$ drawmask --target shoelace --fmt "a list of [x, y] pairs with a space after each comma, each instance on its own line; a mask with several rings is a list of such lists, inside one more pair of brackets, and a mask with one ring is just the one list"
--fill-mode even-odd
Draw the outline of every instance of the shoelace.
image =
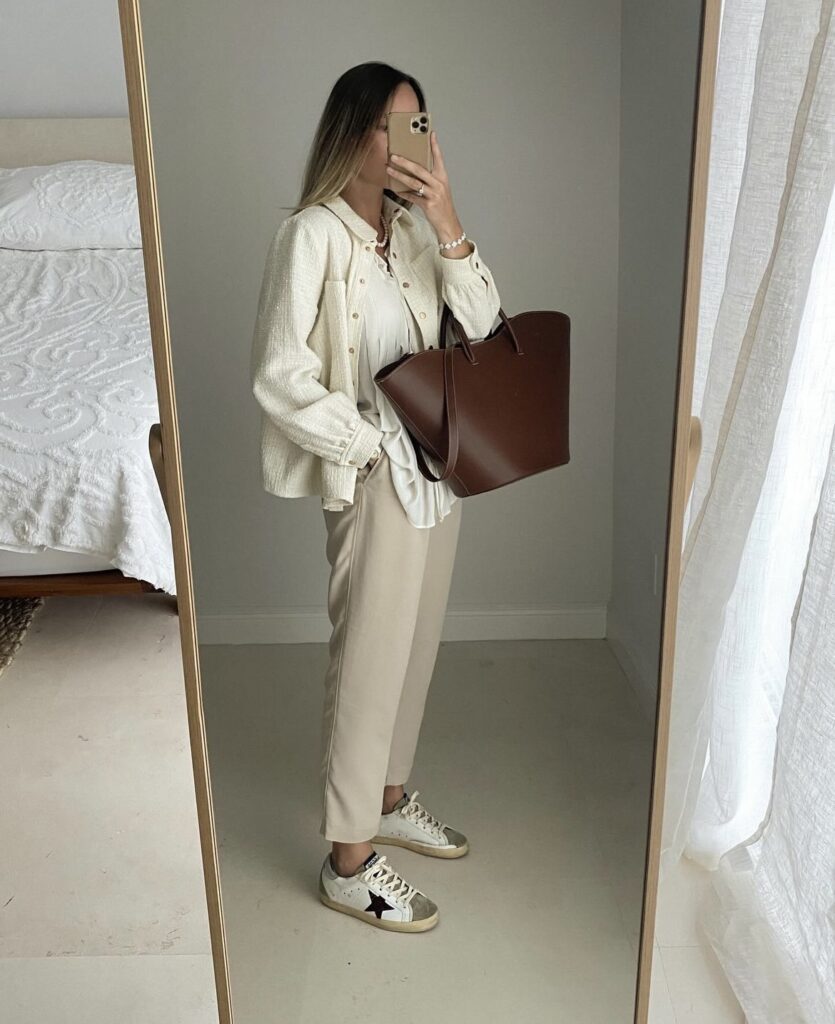
[[444, 823], [432, 815], [421, 805], [416, 800], [419, 791], [415, 789], [412, 793], [407, 803], [401, 810], [403, 816], [437, 833], [439, 838], [443, 838], [442, 830]]
[[418, 890], [407, 883], [391, 865], [384, 864], [387, 856], [383, 855], [363, 873], [363, 879], [367, 882], [374, 882], [395, 898], [409, 904]]

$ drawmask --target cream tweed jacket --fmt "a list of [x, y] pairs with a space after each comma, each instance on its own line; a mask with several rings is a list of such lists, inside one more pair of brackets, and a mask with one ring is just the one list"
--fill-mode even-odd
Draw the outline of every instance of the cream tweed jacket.
[[[379, 271], [374, 265], [377, 233], [340, 195], [287, 217], [276, 230], [267, 254], [254, 331], [250, 373], [253, 393], [261, 409], [261, 465], [264, 490], [280, 497], [321, 496], [324, 508], [352, 503], [357, 471], [380, 445], [383, 434], [360, 415], [356, 404], [358, 357], [368, 276]], [[417, 207], [407, 210], [384, 194], [384, 214], [391, 220], [390, 267], [420, 328], [419, 350], [439, 346], [440, 313], [445, 300], [471, 340], [482, 340], [499, 321], [500, 296], [473, 239], [474, 252], [457, 260], [440, 255], [435, 230]]]

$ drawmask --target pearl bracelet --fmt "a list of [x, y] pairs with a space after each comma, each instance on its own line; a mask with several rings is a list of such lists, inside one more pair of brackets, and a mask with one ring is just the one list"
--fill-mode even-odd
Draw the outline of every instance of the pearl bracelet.
[[460, 237], [453, 241], [446, 243], [439, 243], [438, 247], [440, 252], [453, 248], [459, 245], [467, 238], [466, 233], [462, 233]]

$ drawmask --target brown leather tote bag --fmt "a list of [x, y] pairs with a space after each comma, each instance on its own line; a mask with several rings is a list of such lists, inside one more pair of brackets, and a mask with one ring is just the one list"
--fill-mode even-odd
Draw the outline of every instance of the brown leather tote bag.
[[[569, 462], [569, 316], [557, 311], [527, 311], [508, 318], [500, 307], [501, 324], [485, 339], [472, 343], [445, 301], [439, 335], [442, 348], [407, 354], [379, 370], [373, 378], [397, 412], [414, 445], [421, 473], [434, 482], [448, 479], [453, 493], [461, 497], [487, 492]], [[425, 461], [423, 449], [446, 466], [438, 478]], [[446, 344], [447, 323], [451, 322], [458, 341]]]

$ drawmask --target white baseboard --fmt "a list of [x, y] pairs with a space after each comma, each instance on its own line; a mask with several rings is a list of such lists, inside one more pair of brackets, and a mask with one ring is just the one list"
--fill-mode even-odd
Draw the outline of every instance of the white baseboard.
[[[458, 607], [448, 609], [442, 634], [441, 641], [466, 641], [516, 639], [601, 639], [606, 637], [606, 605], [579, 605], [547, 609], [508, 607]], [[326, 643], [332, 633], [327, 611], [317, 608], [289, 610], [256, 610], [243, 614], [204, 615], [198, 617], [197, 631], [199, 644], [247, 644]]]
[[610, 618], [610, 634], [607, 638], [611, 650], [624, 673], [645, 717], [651, 722], [655, 720], [657, 696], [657, 676], [636, 652], [633, 645], [628, 644], [618, 635]]

